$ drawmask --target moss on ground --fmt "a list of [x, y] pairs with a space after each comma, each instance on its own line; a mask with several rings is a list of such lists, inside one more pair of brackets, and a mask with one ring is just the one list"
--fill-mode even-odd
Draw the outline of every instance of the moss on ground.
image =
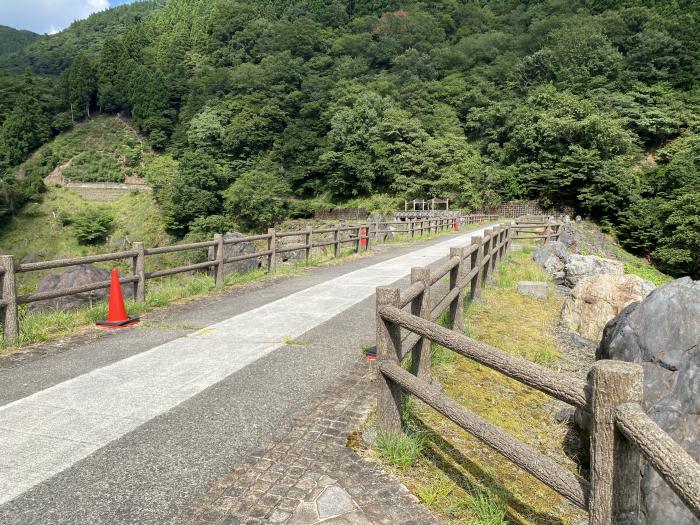
[[[419, 401], [411, 398], [403, 412], [410, 412], [410, 417], [403, 416], [410, 434], [421, 433], [421, 452], [409, 466], [396, 467], [382, 454], [373, 451], [431, 510], [445, 524], [492, 525], [506, 523], [544, 524], [565, 524], [582, 522], [583, 514], [546, 486]], [[555, 403], [547, 396], [474, 362], [434, 345], [433, 366], [435, 377], [443, 386], [445, 394], [519, 439], [558, 461], [573, 472], [578, 466], [563, 453], [566, 428], [553, 419]], [[470, 336], [518, 356], [549, 366], [555, 366], [559, 356], [553, 332], [559, 317], [561, 299], [552, 293], [545, 302], [518, 294], [514, 284], [520, 280], [549, 280], [530, 257], [531, 249], [510, 254], [498, 267], [493, 285], [483, 288], [483, 300], [465, 306], [465, 332]]]

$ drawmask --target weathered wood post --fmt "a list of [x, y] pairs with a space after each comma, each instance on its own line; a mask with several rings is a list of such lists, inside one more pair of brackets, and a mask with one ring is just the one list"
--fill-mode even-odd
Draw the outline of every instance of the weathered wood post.
[[365, 238], [366, 236], [365, 243], [365, 251], [369, 251], [370, 249], [370, 241], [371, 237], [370, 233], [371, 223], [367, 222], [364, 227], [365, 229]]
[[219, 288], [224, 286], [224, 240], [222, 234], [214, 234], [214, 240], [216, 243], [213, 249], [213, 260], [215, 261], [215, 265], [211, 270], [215, 280], [215, 287]]
[[2, 322], [5, 345], [11, 345], [15, 344], [19, 335], [19, 327], [17, 301], [14, 256], [10, 255], [0, 255], [0, 266], [4, 271], [0, 274], [0, 278], [2, 282], [2, 292], [0, 299], [4, 304], [0, 307], [0, 320]]
[[458, 265], [451, 269], [449, 285], [451, 291], [456, 288], [461, 288], [457, 296], [450, 305], [450, 327], [455, 330], [462, 332], [464, 325], [464, 295], [461, 289], [465, 275], [465, 248], [458, 247], [454, 247], [450, 249], [450, 258], [455, 257], [459, 257], [460, 261]]
[[542, 244], [547, 244], [549, 239], [549, 228], [550, 228], [549, 224], [547, 224], [544, 229], [544, 243]]
[[618, 405], [629, 402], [641, 402], [643, 395], [643, 372], [640, 365], [619, 361], [604, 360], [594, 363], [589, 376], [592, 416], [590, 440], [591, 462], [591, 489], [589, 507], [589, 525], [638, 524], [640, 488], [640, 454], [637, 448], [625, 438], [615, 426], [615, 410]]
[[[411, 313], [423, 319], [430, 320], [431, 301], [430, 268], [415, 267], [411, 269], [411, 283], [422, 282], [424, 289], [411, 303]], [[422, 336], [412, 349], [412, 373], [421, 379], [430, 382], [432, 374], [431, 371], [431, 340]]]
[[340, 253], [340, 223], [337, 223], [335, 229], [333, 233], [334, 247], [334, 256], [335, 258], [339, 257]]
[[305, 229], [305, 260], [308, 265], [311, 256], [312, 244], [312, 235], [313, 231], [310, 226]]
[[360, 241], [361, 233], [361, 228], [358, 224], [358, 226], [356, 226], [354, 230], [353, 230], [355, 238], [355, 253], [360, 253], [361, 239]]
[[138, 302], [145, 302], [146, 287], [145, 264], [145, 248], [143, 242], [133, 242], [132, 247], [136, 253], [132, 260], [132, 274], [139, 279], [133, 283], [133, 297]]
[[412, 219], [408, 219], [409, 231], [410, 239], [413, 240], [415, 232], [415, 227], [414, 229], [415, 221]]
[[[395, 287], [377, 287], [376, 292], [376, 338], [377, 358], [380, 364], [384, 362], [392, 362], [398, 365], [401, 351], [401, 333], [400, 326], [384, 320], [379, 313], [381, 306], [400, 306], [400, 289]], [[401, 387], [390, 380], [380, 373], [378, 379], [377, 412], [377, 422], [378, 428], [384, 431], [392, 431], [397, 432], [401, 431], [400, 407], [401, 399]]]
[[[486, 283], [490, 275], [491, 259], [487, 259], [490, 253], [493, 240], [493, 230], [491, 229], [484, 230], [483, 245], [482, 269], [480, 271], [482, 278], [482, 286]], [[487, 261], [483, 264], [483, 260]]]
[[268, 234], [267, 244], [268, 258], [268, 273], [273, 273], [276, 269], [276, 232], [275, 228], [268, 228], [267, 234]]
[[380, 219], [376, 217], [375, 222], [375, 241], [377, 244], [381, 242], [380, 233]]
[[490, 274], [492, 278], [495, 272], [498, 261], [499, 256], [498, 243], [500, 236], [500, 225], [496, 225], [492, 231], [491, 250], [492, 254], [490, 262]]
[[470, 291], [470, 300], [474, 301], [479, 299], [481, 295], [481, 285], [482, 281], [481, 276], [482, 270], [483, 251], [482, 246], [483, 242], [483, 238], [479, 236], [475, 236], [471, 238], [471, 244], [476, 245], [476, 249], [471, 253], [471, 269], [472, 271], [475, 267], [477, 270], [471, 280]]

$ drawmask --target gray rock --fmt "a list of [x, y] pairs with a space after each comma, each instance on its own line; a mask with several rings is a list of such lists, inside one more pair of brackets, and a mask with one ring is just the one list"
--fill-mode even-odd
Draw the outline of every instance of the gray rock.
[[564, 269], [565, 276], [563, 284], [572, 288], [585, 278], [597, 275], [603, 275], [607, 274], [616, 275], [624, 275], [624, 266], [622, 262], [590, 255], [571, 255], [566, 262]]
[[563, 271], [569, 258], [569, 254], [564, 244], [558, 241], [554, 241], [546, 244], [535, 251], [533, 255], [533, 260], [544, 267], [547, 272], [554, 274]]
[[[47, 292], [78, 287], [103, 281], [109, 281], [111, 274], [108, 270], [101, 269], [91, 265], [78, 265], [69, 267], [61, 272], [44, 276], [37, 288], [37, 292]], [[44, 309], [72, 309], [109, 296], [109, 288], [101, 289], [48, 300], [31, 303], [31, 308], [39, 310]], [[122, 285], [122, 293], [125, 298], [133, 296], [133, 287], [129, 285]]]
[[[306, 240], [305, 234], [279, 238], [278, 241], [278, 248], [285, 248], [305, 244]], [[305, 249], [304, 248], [283, 252], [278, 255], [278, 259], [282, 261], [282, 262], [297, 261], [305, 259]]]
[[[224, 275], [235, 273], [245, 273], [256, 269], [261, 266], [261, 258], [252, 258], [248, 259], [224, 264]], [[258, 252], [255, 244], [249, 241], [244, 241], [236, 244], [224, 244], [224, 257], [225, 259], [247, 254], [253, 254]], [[224, 241], [244, 237], [240, 232], [226, 232], [224, 235]], [[213, 247], [209, 252], [210, 260], [213, 256]]]
[[[700, 459], [700, 282], [687, 277], [672, 282], [655, 290], [645, 300], [628, 305], [618, 316], [607, 324], [596, 357], [600, 359], [613, 359], [641, 363], [644, 369], [644, 408], [648, 415], [677, 441], [696, 461]], [[650, 464], [643, 466], [642, 493], [642, 509], [646, 525], [696, 525], [700, 523], [653, 469]]]
[[350, 494], [338, 485], [331, 485], [324, 490], [322, 494], [318, 497], [316, 501], [319, 518], [323, 519], [353, 511], [355, 506]]
[[520, 294], [529, 296], [539, 300], [546, 300], [548, 287], [546, 282], [536, 281], [518, 281], [517, 284], [517, 289]]

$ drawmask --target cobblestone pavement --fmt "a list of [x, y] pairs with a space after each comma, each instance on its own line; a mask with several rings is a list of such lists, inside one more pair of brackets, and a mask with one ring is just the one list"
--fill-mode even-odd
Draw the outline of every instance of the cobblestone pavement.
[[269, 524], [310, 525], [318, 523], [330, 525], [418, 524], [423, 525], [438, 524], [437, 519], [395, 478], [387, 474], [381, 467], [362, 458], [347, 446], [348, 439], [355, 436], [368, 412], [374, 397], [375, 385], [371, 378], [373, 371], [363, 361], [342, 374], [324, 391], [310, 402], [309, 406], [296, 415], [286, 433], [265, 449], [253, 452], [213, 487], [209, 493], [192, 507], [185, 518], [188, 523], [229, 525], [240, 524]]

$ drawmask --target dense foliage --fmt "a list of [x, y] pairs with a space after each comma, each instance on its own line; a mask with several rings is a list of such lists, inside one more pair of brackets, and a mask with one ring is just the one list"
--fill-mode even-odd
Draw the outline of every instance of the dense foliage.
[[[667, 271], [699, 275], [698, 200], [700, 173], [698, 109], [700, 105], [700, 4], [693, 0], [564, 1], [456, 0], [417, 2], [390, 0], [170, 0], [132, 4], [95, 15], [58, 35], [46, 37], [0, 60], [6, 73], [0, 77], [0, 165], [4, 185], [14, 187], [13, 167], [52, 135], [97, 111], [127, 114], [163, 156], [145, 169], [170, 229], [184, 235], [200, 217], [230, 215], [237, 224], [260, 229], [290, 211], [290, 203], [314, 197], [339, 202], [382, 194], [402, 197], [445, 196], [466, 208], [494, 205], [512, 198], [537, 198], [545, 204], [566, 204], [614, 227], [627, 247], [651, 256]], [[21, 199], [11, 204], [0, 192], [0, 204], [10, 213]]]

